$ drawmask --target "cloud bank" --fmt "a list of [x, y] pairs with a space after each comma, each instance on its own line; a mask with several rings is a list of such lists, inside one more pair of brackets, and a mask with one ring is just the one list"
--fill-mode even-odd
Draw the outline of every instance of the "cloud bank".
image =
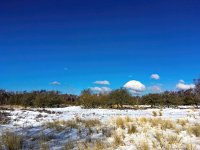
[[195, 88], [195, 85], [193, 84], [184, 84], [186, 83], [182, 80], [180, 80], [178, 84], [176, 86], [177, 89], [180, 90], [186, 90]]

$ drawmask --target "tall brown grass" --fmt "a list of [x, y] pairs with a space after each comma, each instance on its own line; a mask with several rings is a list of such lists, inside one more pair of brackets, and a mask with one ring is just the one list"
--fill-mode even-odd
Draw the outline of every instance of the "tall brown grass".
[[1, 139], [2, 137], [2, 141], [3, 143], [6, 148], [6, 149], [11, 150], [18, 150], [22, 149], [23, 143], [23, 137], [19, 135], [16, 134], [16, 133], [8, 131], [7, 131], [3, 133]]

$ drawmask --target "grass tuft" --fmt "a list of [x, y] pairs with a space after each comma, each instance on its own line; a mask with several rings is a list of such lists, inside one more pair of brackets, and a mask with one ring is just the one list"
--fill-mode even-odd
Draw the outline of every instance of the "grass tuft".
[[132, 134], [137, 132], [137, 130], [136, 126], [132, 125], [128, 126], [128, 134]]
[[82, 122], [85, 126], [85, 127], [89, 128], [94, 127], [98, 125], [101, 125], [101, 122], [99, 120], [95, 119], [88, 119], [86, 120], [81, 120], [81, 124]]
[[66, 143], [64, 147], [64, 150], [71, 150], [75, 147], [74, 146], [73, 142], [70, 141]]
[[120, 128], [125, 129], [125, 120], [121, 117], [117, 117], [115, 121], [117, 127]]
[[159, 111], [159, 116], [162, 116], [163, 115], [162, 111]]
[[56, 130], [59, 131], [65, 130], [67, 128], [73, 128], [78, 129], [79, 126], [77, 124], [75, 120], [69, 120], [67, 121], [59, 121], [47, 122], [45, 125], [46, 128], [51, 128]]
[[181, 142], [181, 138], [179, 137], [177, 136], [179, 135], [169, 135], [167, 138], [167, 140], [169, 145], [176, 144], [180, 143]]
[[149, 146], [147, 142], [142, 142], [140, 145], [141, 150], [150, 150]]
[[186, 144], [185, 150], [196, 150], [196, 148], [192, 145], [194, 144]]
[[179, 124], [182, 126], [185, 126], [189, 121], [185, 119], [178, 119], [177, 122]]
[[102, 140], [96, 140], [94, 144], [93, 150], [104, 150], [106, 148], [105, 145]]
[[17, 150], [22, 149], [23, 143], [23, 137], [19, 135], [16, 134], [16, 133], [8, 131], [7, 130], [4, 134], [3, 132], [1, 139], [2, 137], [2, 141], [4, 145], [6, 148], [6, 149], [11, 150]]
[[116, 134], [114, 134], [113, 139], [114, 137], [113, 145], [114, 147], [118, 147], [118, 146], [123, 144], [123, 141], [121, 136]]
[[0, 124], [6, 124], [10, 123], [10, 119], [9, 116], [10, 114], [9, 113], [0, 111]]
[[196, 125], [190, 127], [189, 130], [189, 131], [197, 137], [200, 137], [200, 124], [196, 124]]
[[152, 114], [155, 118], [157, 116], [157, 112], [156, 111], [152, 111]]

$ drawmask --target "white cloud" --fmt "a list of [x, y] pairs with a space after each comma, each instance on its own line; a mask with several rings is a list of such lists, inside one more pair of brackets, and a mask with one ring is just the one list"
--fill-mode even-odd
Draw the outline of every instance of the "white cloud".
[[91, 87], [90, 89], [95, 92], [100, 93], [104, 93], [102, 94], [108, 93], [112, 90], [111, 89], [107, 87]]
[[129, 90], [130, 93], [137, 95], [141, 94], [141, 92], [138, 92], [134, 90]]
[[186, 90], [195, 88], [195, 85], [193, 84], [184, 84], [186, 83], [182, 80], [180, 80], [178, 84], [176, 86], [177, 89], [182, 90]]
[[179, 80], [179, 83], [185, 83], [185, 81], [183, 80]]
[[145, 91], [146, 88], [145, 85], [143, 85], [140, 81], [132, 80], [130, 81], [128, 81], [124, 86], [124, 88], [128, 89], [129, 91], [135, 94], [139, 94], [144, 91]]
[[60, 85], [61, 83], [57, 81], [54, 81], [49, 84], [51, 85]]
[[151, 77], [151, 79], [158, 80], [160, 79], [160, 76], [157, 74], [152, 74]]
[[149, 88], [154, 92], [161, 92], [161, 87], [156, 85]]
[[106, 80], [102, 80], [104, 81], [95, 81], [94, 84], [105, 85], [110, 85], [110, 82]]

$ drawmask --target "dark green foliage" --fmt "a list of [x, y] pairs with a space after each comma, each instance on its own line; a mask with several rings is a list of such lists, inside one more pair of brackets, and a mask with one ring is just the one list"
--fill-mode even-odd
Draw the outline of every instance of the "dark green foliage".
[[122, 89], [118, 89], [111, 92], [108, 97], [110, 99], [108, 99], [112, 105], [117, 105], [118, 109], [119, 107], [122, 108], [123, 108], [123, 105], [129, 104], [131, 97], [130, 92], [129, 94], [128, 90], [121, 88]]
[[122, 108], [126, 105], [131, 105], [129, 106], [138, 105], [151, 105], [151, 107], [161, 106], [162, 107], [176, 107], [180, 105], [194, 105], [198, 106], [200, 103], [200, 79], [195, 82], [196, 86], [195, 89], [192, 89], [180, 91], [166, 91], [162, 93], [152, 93], [141, 96], [142, 97], [136, 96], [131, 96], [129, 92], [125, 89], [121, 88], [110, 92], [111, 93], [96, 95], [98, 94], [94, 94], [89, 90], [85, 90], [81, 93], [80, 100], [81, 98], [80, 104], [87, 108], [103, 107], [108, 108]]
[[91, 93], [93, 92], [89, 89], [84, 90], [82, 91], [79, 100], [80, 98], [80, 104], [84, 106], [86, 108], [104, 107], [107, 107], [108, 103], [106, 102], [107, 100], [107, 95], [105, 94], [97, 94]]
[[168, 107], [173, 106], [184, 105], [180, 94], [182, 91], [177, 92], [171, 91], [172, 92], [166, 91], [163, 93], [162, 94], [163, 105], [167, 106]]
[[8, 93], [4, 90], [0, 90], [0, 103], [1, 105], [7, 103], [9, 98], [10, 94]]
[[27, 107], [57, 107], [61, 105], [67, 105], [69, 104], [74, 105], [77, 103], [78, 97], [74, 95], [62, 94], [56, 91], [45, 91], [45, 90], [29, 92], [7, 92], [4, 90], [0, 90], [0, 105], [21, 105]]
[[194, 98], [195, 104], [196, 106], [200, 105], [200, 77], [199, 79], [195, 79], [194, 81], [195, 85], [194, 96], [195, 94], [195, 100]]
[[21, 105], [26, 107], [30, 106], [37, 107], [58, 107], [62, 105], [81, 105], [86, 108], [123, 108], [124, 106], [143, 105], [151, 105], [151, 107], [161, 106], [168, 107], [176, 107], [179, 105], [193, 105], [197, 106], [200, 105], [200, 79], [196, 79], [194, 83], [196, 88], [183, 91], [167, 91], [160, 93], [147, 94], [140, 97], [138, 96], [132, 96], [127, 90], [123, 88], [114, 90], [109, 93], [104, 94], [100, 94], [94, 93], [88, 89], [82, 91], [80, 96], [64, 94], [62, 94], [57, 91], [45, 91], [45, 90], [29, 92], [8, 92], [4, 90], [0, 90], [0, 105]]
[[159, 105], [163, 103], [164, 102], [160, 100], [162, 100], [161, 94], [149, 94], [147, 95], [146, 95], [142, 97], [142, 101], [144, 104], [151, 105], [151, 107], [153, 107], [157, 105]]
[[133, 104], [133, 102], [131, 102], [132, 98], [129, 92], [125, 89], [118, 89], [106, 94], [98, 94], [92, 93], [92, 91], [88, 89], [83, 91], [82, 90], [80, 97], [80, 104], [84, 106], [86, 108], [93, 108], [97, 107], [110, 108], [114, 106], [115, 105], [117, 105], [118, 108], [122, 108], [123, 106], [124, 105], [129, 104]]

